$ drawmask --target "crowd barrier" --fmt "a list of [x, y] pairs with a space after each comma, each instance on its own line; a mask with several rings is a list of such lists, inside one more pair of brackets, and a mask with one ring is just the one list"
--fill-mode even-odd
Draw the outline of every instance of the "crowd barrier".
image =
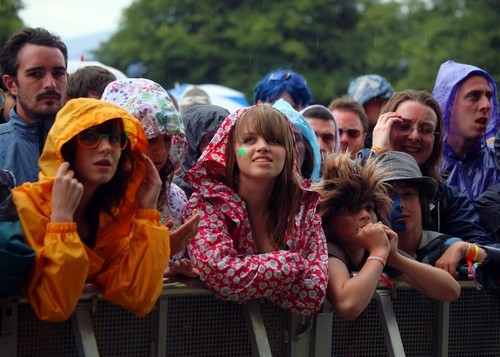
[[414, 289], [397, 282], [394, 290], [377, 289], [374, 298], [366, 310], [354, 321], [344, 320], [334, 313], [328, 304], [313, 318], [305, 318], [285, 311], [264, 299], [243, 304], [221, 301], [210, 294], [196, 280], [180, 279], [167, 284], [153, 311], [144, 318], [136, 318], [126, 310], [102, 300], [94, 287], [86, 289], [71, 319], [62, 323], [39, 322], [26, 300], [13, 297], [0, 301], [0, 356], [302, 356], [500, 356], [500, 295], [478, 289], [471, 282], [462, 282], [462, 296], [454, 303], [438, 303], [424, 296]]

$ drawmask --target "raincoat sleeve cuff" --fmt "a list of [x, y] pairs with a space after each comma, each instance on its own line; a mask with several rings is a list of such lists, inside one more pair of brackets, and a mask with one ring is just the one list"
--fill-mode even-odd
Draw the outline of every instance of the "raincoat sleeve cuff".
[[76, 232], [77, 230], [77, 226], [75, 222], [51, 222], [47, 224], [47, 233], [61, 233]]
[[160, 213], [158, 210], [154, 209], [138, 209], [136, 216], [136, 219], [142, 219], [147, 220], [153, 222], [159, 223], [160, 219]]

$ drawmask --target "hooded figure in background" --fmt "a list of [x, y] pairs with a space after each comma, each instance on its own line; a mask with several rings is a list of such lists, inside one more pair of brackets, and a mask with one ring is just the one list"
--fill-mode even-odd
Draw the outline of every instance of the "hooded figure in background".
[[207, 104], [193, 106], [187, 110], [182, 117], [185, 128], [188, 147], [187, 154], [184, 161], [181, 166], [180, 173], [174, 177], [174, 183], [184, 190], [189, 199], [193, 191], [190, 185], [184, 181], [184, 176], [186, 172], [194, 166], [204, 150], [208, 145], [213, 136], [222, 122], [229, 114], [228, 110], [219, 106]]
[[[483, 225], [485, 229], [490, 235], [495, 242], [500, 243], [500, 220], [497, 218], [500, 211], [500, 182], [498, 184], [491, 186], [478, 197], [474, 202], [474, 206], [479, 214]], [[494, 143], [495, 155], [495, 163], [498, 170], [500, 170], [500, 129], [496, 134]]]
[[[489, 187], [500, 182], [500, 174], [495, 166], [494, 155], [494, 150], [486, 144], [486, 140], [494, 136], [499, 128], [497, 89], [493, 78], [485, 71], [477, 67], [448, 60], [440, 66], [433, 92], [433, 96], [438, 102], [443, 113], [444, 135], [444, 152], [442, 170], [443, 176], [449, 185], [457, 187], [472, 201]], [[483, 86], [480, 81], [487, 83]]]
[[279, 99], [272, 106], [282, 112], [290, 121], [293, 127], [294, 131], [296, 145], [298, 152], [299, 167], [302, 178], [310, 181], [314, 183], [318, 181], [320, 177], [321, 159], [321, 155], [316, 136], [310, 125], [302, 114], [294, 109], [290, 104], [283, 99]]

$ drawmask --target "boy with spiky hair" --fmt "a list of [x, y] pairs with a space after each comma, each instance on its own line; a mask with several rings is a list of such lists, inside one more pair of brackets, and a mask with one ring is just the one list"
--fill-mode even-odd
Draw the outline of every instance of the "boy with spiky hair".
[[[388, 194], [387, 186], [381, 182], [385, 175], [371, 158], [363, 165], [350, 159], [349, 153], [328, 157], [324, 163], [323, 172], [323, 180], [313, 186], [322, 196], [317, 210], [322, 220], [327, 242], [329, 258], [329, 278], [327, 294], [328, 300], [340, 315], [348, 319], [354, 319], [366, 308], [371, 299], [380, 279], [390, 287], [390, 282], [383, 273], [386, 263], [397, 271], [396, 275], [401, 280], [413, 286], [427, 296], [440, 301], [455, 301], [460, 295], [460, 285], [445, 271], [417, 261], [397, 249], [398, 235], [380, 220], [388, 217], [392, 209], [392, 201]], [[353, 271], [359, 271], [355, 276], [350, 276]]]

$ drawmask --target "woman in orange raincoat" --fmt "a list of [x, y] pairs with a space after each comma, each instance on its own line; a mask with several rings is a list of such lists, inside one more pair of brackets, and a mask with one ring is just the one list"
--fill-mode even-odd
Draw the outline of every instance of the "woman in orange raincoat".
[[159, 223], [160, 214], [156, 208], [161, 182], [158, 173], [150, 159], [143, 155], [147, 147], [147, 140], [140, 122], [120, 107], [94, 99], [80, 98], [69, 101], [60, 111], [49, 134], [39, 162], [40, 169], [39, 182], [26, 183], [13, 190], [13, 200], [16, 206], [27, 243], [36, 251], [36, 257], [27, 286], [27, 296], [36, 314], [41, 320], [58, 321], [66, 320], [74, 310], [86, 282], [95, 282], [101, 286], [104, 299], [129, 309], [137, 316], [144, 316], [152, 309], [162, 290], [162, 274], [170, 255], [168, 229]]

